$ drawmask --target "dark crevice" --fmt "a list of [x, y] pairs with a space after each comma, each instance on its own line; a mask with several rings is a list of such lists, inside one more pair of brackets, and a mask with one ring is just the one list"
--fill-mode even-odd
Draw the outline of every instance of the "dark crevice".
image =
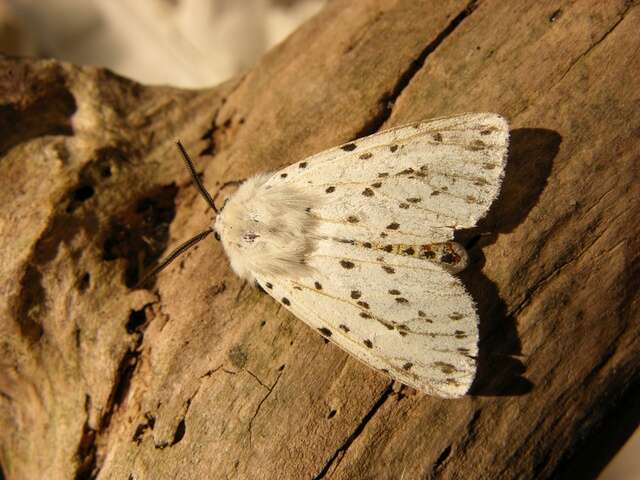
[[378, 131], [391, 115], [394, 103], [411, 81], [416, 74], [422, 69], [428, 56], [436, 50], [443, 42], [461, 23], [466, 18], [475, 10], [476, 6], [477, 0], [472, 0], [467, 5], [464, 10], [454, 17], [446, 27], [438, 34], [434, 40], [427, 45], [416, 59], [412, 61], [408, 68], [401, 74], [392, 90], [382, 96], [378, 102], [381, 107], [381, 111], [373, 118], [356, 134], [355, 138], [359, 138], [365, 136], [370, 135]]
[[132, 376], [136, 366], [139, 354], [137, 347], [140, 345], [136, 341], [136, 346], [132, 349], [127, 351], [122, 358], [117, 370], [116, 379], [108, 402], [106, 410], [100, 422], [100, 430], [105, 430], [109, 427], [112, 416], [115, 411], [124, 399], [129, 389]]
[[199, 152], [199, 156], [214, 156], [216, 152], [215, 149], [215, 145], [213, 141], [214, 140], [211, 140], [208, 146], [203, 149]]
[[78, 290], [82, 293], [86, 291], [89, 287], [90, 286], [91, 276], [89, 272], [85, 272], [80, 278], [78, 282]]
[[90, 395], [85, 395], [85, 413], [86, 417], [80, 442], [76, 453], [79, 463], [75, 478], [77, 480], [88, 480], [96, 477], [96, 445], [95, 443], [96, 431], [89, 426], [89, 413], [91, 402]]
[[41, 315], [44, 313], [46, 300], [46, 293], [42, 283], [42, 275], [39, 269], [35, 265], [28, 265], [20, 283], [21, 287], [16, 314], [16, 318], [21, 335], [31, 343], [38, 341], [43, 336], [43, 329], [41, 325]]
[[119, 259], [126, 259], [125, 280], [127, 287], [132, 288], [138, 283], [142, 274], [156, 262], [165, 250], [169, 240], [169, 226], [175, 215], [175, 197], [178, 190], [175, 183], [158, 189], [139, 201], [134, 208], [122, 214], [117, 218], [112, 220], [103, 245], [104, 259], [108, 261]]
[[[96, 433], [101, 433], [108, 429], [113, 415], [126, 396], [138, 361], [144, 336], [144, 331], [148, 325], [144, 311], [152, 304], [147, 304], [139, 310], [130, 312], [130, 317], [126, 325], [127, 330], [134, 336], [134, 343], [124, 354], [117, 369], [112, 390], [107, 401], [104, 412], [100, 420], [97, 432], [92, 430], [83, 436], [78, 455], [81, 461], [75, 479], [92, 479], [98, 476], [100, 468], [97, 464], [97, 454]], [[147, 428], [153, 428], [155, 421], [155, 417], [145, 414], [147, 421], [146, 426], [138, 426], [133, 439], [137, 443]]]
[[155, 417], [148, 412], [144, 413], [145, 421], [139, 424], [136, 429], [133, 436], [132, 441], [139, 445], [142, 441], [142, 438], [147, 430], [153, 430], [155, 425]]
[[90, 185], [85, 185], [78, 187], [73, 193], [73, 199], [79, 202], [83, 202], [87, 200], [93, 196], [95, 192], [94, 188]]
[[334, 464], [338, 465], [345, 454], [355, 440], [363, 431], [366, 426], [390, 396], [393, 392], [393, 382], [390, 382], [381, 394], [378, 399], [367, 413], [358, 424], [354, 430], [328, 460], [322, 469], [314, 479], [317, 480], [324, 478]]
[[[207, 142], [207, 145], [199, 152], [199, 156], [215, 156], [219, 150], [230, 144], [232, 135], [235, 136], [238, 128], [245, 123], [245, 119], [242, 117], [236, 118], [235, 114], [231, 117], [227, 118], [220, 126], [216, 121], [219, 112], [217, 112], [211, 122], [211, 126], [201, 135], [200, 140]], [[223, 105], [227, 99], [223, 99]], [[230, 129], [232, 133], [228, 133]]]
[[146, 320], [146, 316], [143, 308], [140, 310], [132, 310], [130, 314], [129, 319], [125, 326], [126, 329], [129, 334], [133, 334], [137, 331], [140, 331], [141, 327], [145, 324]]
[[[171, 442], [165, 441], [155, 444], [155, 448], [161, 450], [167, 447], [171, 447], [175, 445], [181, 441], [184, 437], [186, 433], [186, 417], [190, 408], [192, 401], [195, 397], [199, 391], [201, 385], [199, 385], [195, 390], [191, 396], [185, 403], [185, 408], [181, 418], [178, 423]], [[211, 374], [222, 368], [219, 367], [212, 371], [211, 370]], [[203, 375], [202, 378], [206, 376], [210, 376], [209, 371], [208, 374]]]
[[138, 362], [139, 357], [144, 336], [144, 331], [148, 325], [145, 310], [151, 304], [147, 304], [139, 310], [132, 310], [128, 321], [125, 326], [128, 332], [132, 334], [134, 341], [133, 345], [126, 351], [121, 360], [117, 370], [113, 388], [108, 401], [107, 406], [100, 422], [100, 430], [103, 431], [108, 428], [113, 414], [124, 399], [129, 389], [132, 377]]
[[436, 460], [434, 464], [433, 470], [436, 471], [440, 469], [444, 464], [450, 455], [452, 450], [452, 446], [448, 445], [441, 453]]
[[189, 399], [187, 399], [185, 406], [185, 410], [183, 415], [176, 428], [173, 439], [170, 446], [172, 446], [178, 443], [183, 439], [186, 432], [186, 424], [185, 420], [187, 415], [193, 399], [196, 395], [200, 389], [200, 385], [199, 385]]
[[174, 437], [170, 445], [171, 446], [175, 445], [176, 444], [182, 440], [184, 436], [186, 431], [185, 418], [183, 417], [178, 424], [178, 425], [174, 434]]

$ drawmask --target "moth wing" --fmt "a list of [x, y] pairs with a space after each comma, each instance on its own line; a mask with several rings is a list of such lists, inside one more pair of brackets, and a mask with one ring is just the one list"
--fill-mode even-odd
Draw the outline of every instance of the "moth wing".
[[478, 335], [478, 320], [473, 301], [460, 281], [436, 264], [420, 259], [376, 252], [352, 245], [322, 240], [308, 260], [313, 273], [298, 279], [283, 277], [257, 279], [263, 288], [295, 315], [341, 348], [368, 365], [387, 374], [392, 378], [428, 394], [449, 398], [460, 397], [467, 392], [475, 376]]
[[271, 189], [283, 184], [295, 185], [321, 199], [309, 208], [321, 223], [323, 233], [360, 241], [370, 241], [384, 236], [389, 243], [416, 244], [451, 240], [455, 229], [472, 227], [488, 210], [499, 191], [505, 167], [509, 134], [507, 122], [500, 115], [489, 113], [470, 113], [393, 128], [322, 152], [276, 172], [266, 184]]

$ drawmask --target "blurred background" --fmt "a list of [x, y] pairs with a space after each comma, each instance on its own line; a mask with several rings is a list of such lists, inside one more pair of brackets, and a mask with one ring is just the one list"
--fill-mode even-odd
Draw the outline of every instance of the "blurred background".
[[[285, 38], [303, 22], [322, 8], [324, 0], [0, 0], [0, 53], [55, 58], [76, 64], [103, 66], [125, 76], [147, 84], [165, 84], [182, 87], [195, 88], [215, 85], [244, 70], [250, 69], [267, 50]], [[636, 432], [601, 474], [598, 480], [617, 480], [640, 479], [640, 433]]]
[[74, 63], [105, 66], [120, 74], [147, 84], [167, 84], [183, 87], [201, 87], [214, 85], [253, 65], [265, 51], [280, 41], [323, 6], [325, 0], [12, 0], [0, 0], [0, 52], [9, 54], [52, 57]]

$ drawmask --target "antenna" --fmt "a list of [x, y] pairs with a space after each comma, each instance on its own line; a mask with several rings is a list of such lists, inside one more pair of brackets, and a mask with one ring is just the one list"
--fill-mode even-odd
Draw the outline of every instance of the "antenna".
[[220, 212], [218, 210], [216, 207], [213, 199], [202, 183], [196, 171], [192, 161], [189, 155], [184, 147], [180, 141], [176, 141], [177, 145], [183, 157], [185, 163], [191, 175], [192, 179], [200, 193], [208, 204], [213, 209], [216, 214]]
[[[149, 279], [157, 274], [169, 265], [174, 260], [183, 253], [201, 241], [214, 231], [212, 228], [208, 228], [183, 243], [166, 256], [161, 262], [143, 275], [142, 279], [138, 281], [134, 288], [141, 288]], [[185, 163], [191, 175], [193, 181], [206, 202], [211, 206], [215, 213], [220, 213], [216, 207], [213, 199], [200, 180], [195, 170], [192, 160], [180, 141], [178, 141], [177, 145], [183, 157]]]
[[175, 249], [168, 255], [157, 265], [145, 274], [140, 281], [138, 281], [134, 288], [138, 288], [144, 285], [149, 279], [157, 274], [169, 265], [170, 263], [187, 250], [198, 243], [212, 233], [214, 229], [210, 228], [199, 233], [182, 244]]

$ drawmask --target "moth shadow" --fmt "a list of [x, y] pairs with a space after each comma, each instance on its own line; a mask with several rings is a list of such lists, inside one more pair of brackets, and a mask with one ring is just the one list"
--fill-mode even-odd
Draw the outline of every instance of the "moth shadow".
[[495, 242], [499, 234], [511, 232], [523, 221], [534, 206], [545, 187], [562, 139], [557, 132], [544, 129], [516, 129], [511, 132], [509, 155], [500, 195], [492, 205], [487, 215], [474, 228], [457, 232], [456, 240], [467, 247], [470, 257], [470, 266], [459, 275], [476, 302], [480, 319], [480, 335], [477, 374], [470, 391], [471, 395], [490, 396], [524, 395], [533, 389], [533, 384], [523, 376], [526, 369], [522, 361], [516, 357], [521, 354], [521, 344], [517, 332], [515, 319], [508, 314], [507, 307], [499, 295], [497, 286], [482, 273], [485, 259], [481, 249]]

